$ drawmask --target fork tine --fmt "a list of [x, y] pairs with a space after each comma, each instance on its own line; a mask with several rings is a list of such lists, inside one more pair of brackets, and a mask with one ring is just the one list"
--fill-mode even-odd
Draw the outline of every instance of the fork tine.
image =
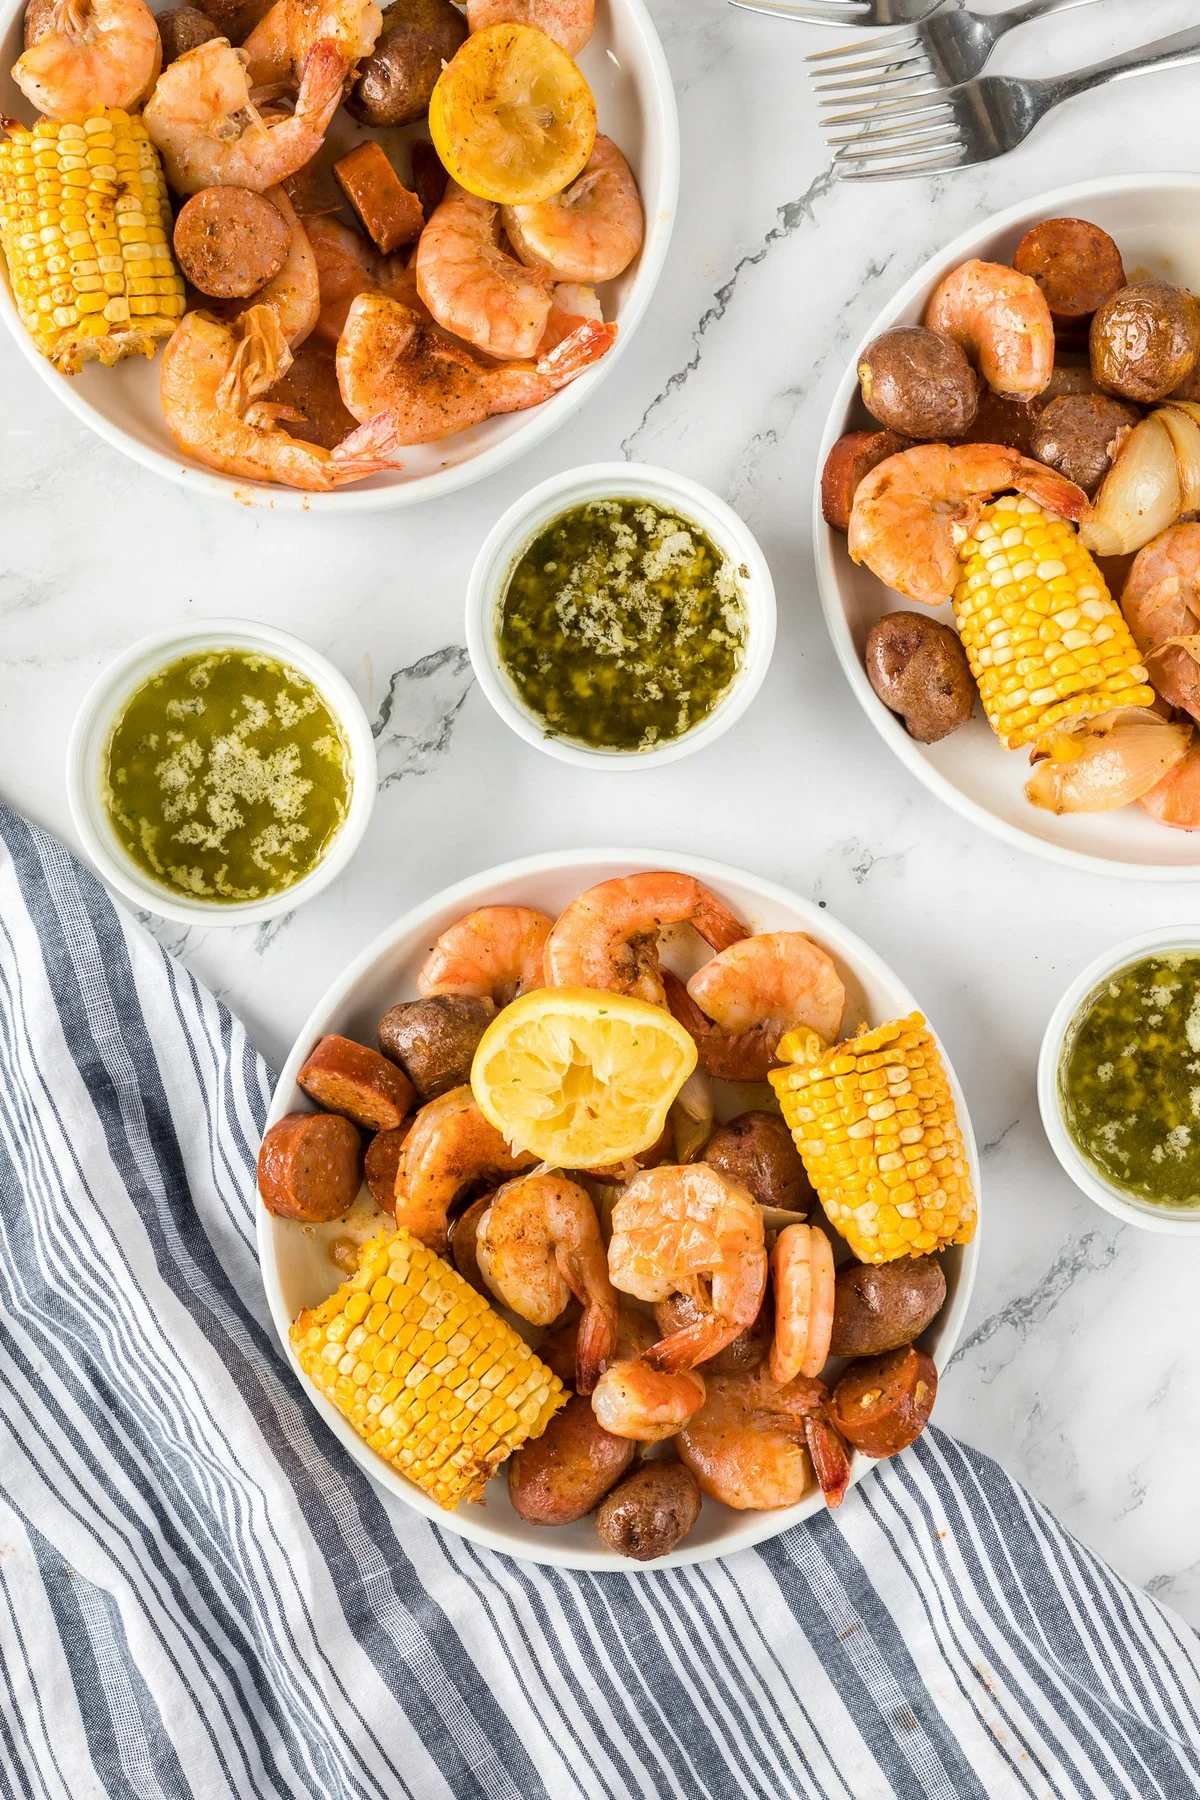
[[914, 58], [911, 65], [879, 77], [867, 77], [836, 83], [826, 83], [816, 86], [815, 93], [830, 96], [819, 100], [818, 105], [823, 108], [853, 103], [874, 93], [885, 99], [906, 94], [916, 85], [927, 84], [932, 76], [930, 66], [925, 58]]
[[890, 116], [919, 115], [936, 111], [948, 112], [952, 110], [946, 98], [946, 90], [927, 90], [928, 104], [922, 105], [917, 103], [921, 96], [906, 96], [892, 100], [883, 100], [873, 106], [827, 117], [822, 121], [825, 126], [860, 123], [865, 123]]
[[810, 71], [810, 77], [820, 92], [820, 84], [860, 76], [881, 76], [891, 69], [902, 66], [926, 55], [924, 47], [914, 39], [910, 45], [897, 45], [895, 49], [885, 55], [859, 58], [840, 64], [832, 64], [827, 67]]
[[971, 164], [972, 160], [964, 144], [957, 144], [946, 154], [937, 153], [923, 157], [916, 161], [897, 160], [895, 164], [887, 166], [873, 165], [869, 168], [857, 169], [850, 163], [834, 165], [838, 181], [894, 180], [941, 173]]
[[769, 16], [806, 23], [854, 25], [870, 11], [865, 0], [801, 0], [800, 4], [776, 4], [771, 0], [729, 0], [735, 7]]
[[[881, 135], [887, 129], [900, 130], [923, 129], [933, 124], [942, 122], [942, 118], [931, 110], [925, 113], [915, 113], [908, 117], [901, 117], [898, 122], [890, 126], [884, 123], [874, 124], [869, 121], [859, 126], [856, 132], [850, 132], [842, 141], [848, 141], [850, 135], [862, 135], [864, 131], [873, 135]], [[834, 141], [829, 137], [828, 128], [842, 122], [832, 119], [823, 118], [819, 122], [825, 134], [827, 142]], [[930, 89], [923, 91], [930, 95], [936, 95], [940, 90]]]
[[876, 160], [926, 148], [948, 147], [957, 141], [957, 130], [944, 128], [918, 137], [894, 127], [884, 132], [847, 139], [826, 139], [829, 148], [837, 147], [837, 160], [841, 162]]
[[[856, 57], [870, 52], [881, 51], [893, 46], [900, 47], [904, 45], [917, 43], [918, 35], [915, 31], [903, 30], [887, 38], [873, 39], [869, 45], [864, 45], [861, 39], [852, 43], [847, 43], [826, 51], [810, 53], [804, 59], [806, 63], [823, 63], [841, 57]], [[825, 71], [814, 71], [814, 76]]]

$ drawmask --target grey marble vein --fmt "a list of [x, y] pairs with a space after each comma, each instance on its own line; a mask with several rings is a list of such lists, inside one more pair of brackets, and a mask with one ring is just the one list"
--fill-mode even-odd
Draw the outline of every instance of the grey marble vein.
[[958, 1346], [950, 1360], [949, 1367], [963, 1359], [1006, 1328], [1011, 1328], [1021, 1337], [1035, 1324], [1041, 1324], [1050, 1315], [1079, 1276], [1105, 1270], [1115, 1258], [1122, 1227], [1109, 1234], [1098, 1229], [1068, 1239], [1045, 1274], [1028, 1292], [1017, 1295], [982, 1321]]
[[422, 775], [449, 746], [454, 726], [474, 679], [466, 648], [450, 644], [393, 673], [373, 727], [379, 765], [380, 791], [410, 775]]

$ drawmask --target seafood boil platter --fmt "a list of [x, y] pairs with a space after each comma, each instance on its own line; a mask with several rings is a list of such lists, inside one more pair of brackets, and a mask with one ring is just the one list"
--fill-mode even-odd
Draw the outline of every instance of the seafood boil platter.
[[[981, 1255], [983, 1173], [966, 1092], [924, 999], [827, 904], [690, 850], [558, 850], [507, 862], [425, 895], [371, 941], [338, 925], [339, 973], [294, 1035], [257, 1148], [256, 1246], [271, 1319], [304, 1393], [344, 1451], [396, 1500], [475, 1543], [534, 1563], [628, 1573], [720, 1558], [838, 1506], [874, 1465], [907, 1452], [929, 1423], [962, 1334]], [[0, 314], [18, 351], [85, 425], [147, 470], [210, 498], [289, 512], [269, 530], [300, 534], [319, 512], [369, 513], [449, 494], [510, 464], [586, 402], [640, 324], [667, 265], [681, 163], [672, 81], [645, 0], [219, 0], [152, 11], [142, 0], [0, 0]], [[841, 374], [815, 464], [812, 534], [823, 621], [851, 693], [901, 764], [968, 825], [1080, 874], [1178, 883], [1200, 868], [1200, 176], [1141, 174], [1066, 186], [973, 224], [894, 292]], [[628, 459], [563, 470], [489, 516], [465, 590], [466, 642], [400, 669], [372, 719], [357, 690], [374, 682], [370, 635], [360, 643], [364, 681], [262, 619], [188, 618], [122, 650], [83, 699], [67, 747], [67, 802], [86, 855], [119, 895], [210, 945], [245, 925], [260, 959], [308, 903], [325, 919], [382, 833], [376, 794], [442, 755], [474, 679], [496, 715], [473, 723], [519, 756], [548, 833], [567, 828], [550, 756], [596, 787], [620, 770], [636, 807], [661, 769], [704, 751], [703, 829], [729, 807], [716, 740], [759, 708], [778, 630], [773, 568], [738, 508], [681, 474]], [[1172, 925], [1105, 954], [1069, 988], [1045, 1035], [1037, 1090], [1050, 1148], [1079, 1191], [1127, 1225], [1182, 1236], [1200, 1229], [1200, 938]], [[479, 767], [424, 830], [467, 842]], [[782, 804], [770, 764], [772, 833], [805, 829], [804, 783]], [[816, 613], [780, 604], [779, 636], [818, 630]], [[422, 841], [412, 833], [395, 883], [410, 901]]]

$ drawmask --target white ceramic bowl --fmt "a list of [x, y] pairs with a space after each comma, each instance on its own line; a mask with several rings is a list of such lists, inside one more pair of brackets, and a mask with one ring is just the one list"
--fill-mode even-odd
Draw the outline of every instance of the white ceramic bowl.
[[[743, 714], [761, 685], [772, 657], [776, 628], [775, 592], [769, 568], [756, 539], [738, 515], [712, 492], [682, 474], [637, 463], [619, 462], [584, 466], [550, 478], [517, 501], [497, 522], [478, 553], [467, 587], [466, 638], [474, 672], [484, 694], [501, 718], [525, 741], [558, 760], [593, 769], [627, 771], [674, 762], [714, 742]], [[645, 498], [694, 521], [737, 568], [749, 625], [744, 660], [724, 699], [705, 720], [684, 735], [645, 751], [598, 750], [548, 734], [541, 719], [526, 706], [500, 660], [496, 635], [499, 612], [511, 571], [534, 537], [556, 516], [577, 504], [603, 498]]]
[[[933, 746], [918, 744], [871, 690], [862, 661], [868, 628], [883, 614], [898, 609], [926, 610], [892, 592], [849, 560], [845, 536], [827, 527], [820, 513], [819, 481], [814, 506], [814, 546], [821, 599], [836, 651], [855, 695], [889, 747], [924, 784], [959, 813], [1011, 844], [1061, 863], [1107, 875], [1171, 881], [1200, 879], [1200, 835], [1165, 828], [1135, 805], [1110, 814], [1055, 816], [1030, 806], [1021, 790], [1029, 771], [1026, 755], [1001, 751], [977, 703], [975, 718], [965, 727]], [[972, 227], [919, 269], [874, 321], [859, 349], [894, 325], [920, 323], [931, 291], [947, 272], [971, 256], [1008, 262], [1027, 227], [1050, 216], [1081, 216], [1110, 231], [1120, 247], [1128, 272], [1150, 272], [1200, 290], [1200, 174], [1163, 174], [1104, 179], [1064, 187], [1023, 202]], [[857, 353], [849, 359], [824, 432], [818, 470], [841, 433], [870, 422], [858, 401]], [[935, 615], [954, 624], [948, 604]]]
[[[67, 789], [72, 818], [82, 846], [103, 879], [130, 902], [179, 923], [206, 927], [256, 924], [299, 907], [327, 887], [348, 864], [365, 833], [374, 806], [377, 784], [376, 753], [369, 720], [351, 686], [332, 664], [301, 641], [273, 627], [243, 620], [215, 619], [152, 635], [135, 643], [103, 671], [86, 696], [74, 721], [67, 753]], [[127, 854], [111, 823], [103, 799], [103, 765], [109, 733], [122, 707], [145, 679], [177, 658], [199, 650], [233, 648], [263, 653], [300, 671], [318, 690], [342, 728], [350, 754], [350, 802], [345, 820], [315, 869], [294, 885], [262, 901], [232, 904], [189, 901], [152, 880]]]
[[[693, 875], [711, 887], [752, 930], [801, 929], [831, 953], [847, 986], [847, 1019], [877, 1022], [912, 1011], [916, 1003], [902, 982], [866, 945], [813, 903], [726, 865], [652, 851], [582, 850], [533, 857], [484, 872], [449, 888], [403, 917], [363, 950], [314, 1008], [284, 1065], [268, 1116], [268, 1126], [289, 1112], [312, 1109], [295, 1078], [317, 1038], [330, 1031], [373, 1044], [378, 1019], [390, 1005], [415, 995], [415, 976], [436, 936], [465, 913], [484, 904], [527, 904], [555, 915], [580, 892], [599, 881], [645, 869], [671, 867]], [[360, 1440], [333, 1406], [312, 1387], [296, 1366], [308, 1397], [349, 1455], [384, 1489], [446, 1529], [502, 1553], [561, 1567], [638, 1573], [642, 1567], [603, 1548], [590, 1519], [552, 1530], [526, 1524], [511, 1510], [503, 1473], [491, 1481], [485, 1510], [469, 1504], [446, 1514]], [[302, 1308], [319, 1304], [342, 1279], [327, 1255], [327, 1241], [353, 1227], [365, 1236], [378, 1227], [380, 1216], [360, 1200], [350, 1221], [325, 1227], [305, 1226], [272, 1216], [258, 1200], [257, 1244], [267, 1299], [280, 1340], [290, 1350], [288, 1327]], [[765, 1513], [736, 1512], [706, 1498], [699, 1523], [677, 1551], [647, 1567], [654, 1569], [705, 1561], [760, 1542], [823, 1509], [817, 1492], [793, 1508]], [[948, 1289], [946, 1305], [920, 1341], [944, 1371], [964, 1324], [979, 1253], [979, 1233], [971, 1244], [942, 1254]], [[952, 1069], [949, 1073], [976, 1191], [980, 1192], [980, 1168], [964, 1096]], [[856, 1455], [852, 1478], [859, 1478], [872, 1464]]]
[[[0, 279], [0, 312], [18, 347], [64, 403], [105, 440], [147, 468], [198, 491], [279, 509], [355, 512], [411, 504], [456, 490], [503, 467], [542, 441], [584, 403], [621, 355], [644, 313], [663, 269], [676, 209], [679, 174], [679, 127], [670, 73], [644, 0], [597, 0], [595, 34], [578, 59], [597, 101], [600, 129], [621, 146], [638, 179], [646, 212], [646, 238], [640, 257], [620, 278], [600, 289], [606, 316], [620, 325], [617, 343], [591, 370], [539, 407], [493, 419], [437, 444], [407, 450], [402, 468], [328, 494], [310, 494], [269, 484], [237, 481], [183, 458], [166, 429], [158, 399], [159, 360], [131, 359], [109, 371], [92, 364], [74, 379], [61, 376], [38, 354], [16, 313], [7, 279]], [[26, 0], [0, 0], [0, 111], [30, 123], [35, 115], [7, 73], [22, 50]], [[149, 0], [156, 12], [171, 0]]]
[[1159, 929], [1122, 942], [1090, 963], [1068, 988], [1052, 1014], [1042, 1041], [1037, 1078], [1039, 1108], [1050, 1144], [1062, 1168], [1081, 1191], [1118, 1219], [1148, 1231], [1179, 1236], [1200, 1236], [1200, 1207], [1179, 1212], [1140, 1201], [1112, 1185], [1081, 1153], [1067, 1129], [1064, 1119], [1059, 1079], [1060, 1062], [1070, 1029], [1081, 1008], [1107, 978], [1148, 954], [1176, 950], [1200, 953], [1200, 930], [1174, 927]]

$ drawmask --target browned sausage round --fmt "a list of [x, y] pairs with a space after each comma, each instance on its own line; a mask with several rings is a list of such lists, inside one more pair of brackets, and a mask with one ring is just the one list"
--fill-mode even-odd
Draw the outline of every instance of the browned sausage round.
[[348, 1119], [331, 1113], [291, 1113], [275, 1124], [264, 1136], [258, 1159], [258, 1185], [267, 1208], [279, 1216], [315, 1223], [329, 1222], [344, 1216], [354, 1202], [363, 1178], [363, 1148], [360, 1134]]
[[521, 1518], [533, 1524], [556, 1525], [571, 1523], [590, 1512], [628, 1468], [637, 1450], [636, 1442], [611, 1435], [597, 1422], [590, 1399], [576, 1395], [553, 1417], [542, 1436], [521, 1446], [508, 1463], [508, 1484], [512, 1506]]
[[847, 533], [855, 494], [864, 477], [880, 463], [909, 446], [909, 440], [891, 431], [858, 431], [845, 434], [835, 443], [828, 456], [821, 476], [821, 501], [823, 517], [831, 527], [843, 533]]
[[405, 1074], [380, 1053], [335, 1033], [321, 1038], [297, 1076], [298, 1084], [324, 1109], [342, 1114], [367, 1130], [379, 1132], [397, 1129], [416, 1103], [415, 1090]]
[[496, 1011], [491, 999], [441, 994], [395, 1005], [385, 1013], [376, 1030], [380, 1050], [405, 1070], [424, 1101], [468, 1082], [475, 1049]]
[[162, 45], [162, 64], [164, 68], [187, 52], [221, 35], [207, 15], [196, 7], [183, 5], [158, 14], [156, 19]]
[[310, 338], [295, 349], [290, 367], [270, 389], [265, 397], [270, 403], [289, 406], [301, 416], [288, 419], [286, 427], [288, 435], [333, 450], [358, 424], [343, 402], [337, 378], [335, 353], [333, 349]]
[[1055, 320], [1072, 324], [1087, 319], [1126, 282], [1120, 250], [1113, 239], [1099, 227], [1077, 218], [1056, 218], [1032, 227], [1019, 242], [1012, 262], [1015, 268], [1038, 283]]
[[813, 1191], [787, 1125], [777, 1114], [751, 1109], [717, 1127], [706, 1146], [702, 1160], [747, 1188], [757, 1203], [805, 1213], [812, 1201]]
[[856, 1360], [848, 1366], [832, 1391], [831, 1406], [834, 1424], [855, 1448], [876, 1459], [896, 1454], [913, 1442], [927, 1424], [937, 1394], [937, 1370], [931, 1358], [910, 1344], [880, 1355]]
[[457, 1271], [479, 1292], [491, 1300], [495, 1298], [482, 1275], [477, 1257], [477, 1231], [480, 1220], [491, 1202], [492, 1194], [486, 1193], [470, 1204], [450, 1225], [450, 1249]]
[[366, 1181], [377, 1204], [384, 1211], [395, 1215], [395, 1189], [396, 1173], [403, 1144], [408, 1134], [409, 1124], [380, 1131], [373, 1136], [366, 1150], [364, 1169]]
[[194, 193], [181, 208], [174, 229], [174, 250], [184, 274], [200, 292], [218, 298], [231, 299], [252, 297], [283, 268], [291, 240], [291, 229], [281, 212], [260, 194], [236, 187], [216, 186]]
[[603, 1542], [619, 1554], [647, 1562], [668, 1554], [693, 1527], [701, 1511], [701, 1489], [694, 1473], [677, 1460], [653, 1459], [631, 1473], [605, 1497], [597, 1511], [596, 1528]]

